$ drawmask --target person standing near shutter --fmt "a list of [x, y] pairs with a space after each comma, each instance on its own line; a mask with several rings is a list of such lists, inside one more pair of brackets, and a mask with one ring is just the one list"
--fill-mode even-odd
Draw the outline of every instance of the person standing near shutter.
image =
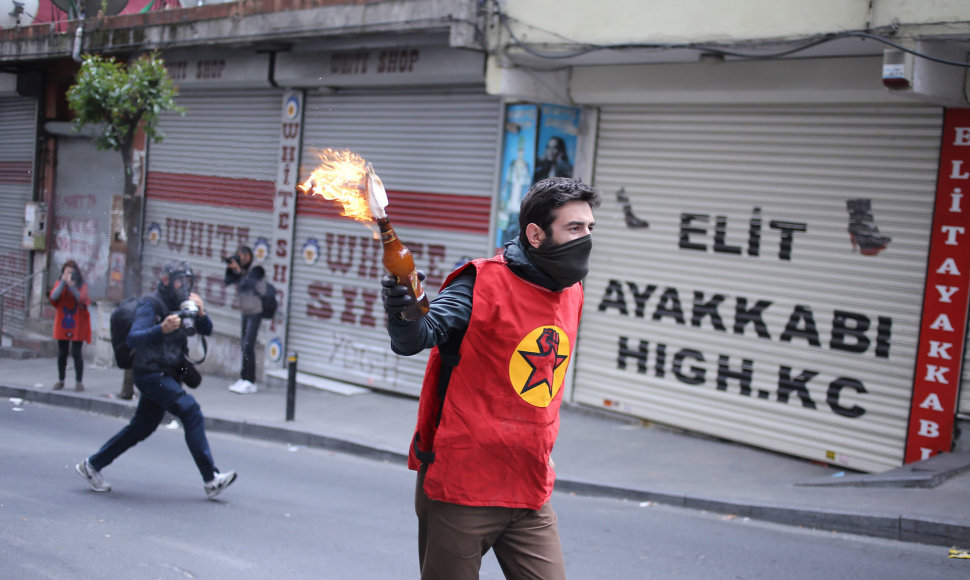
[[91, 338], [88, 287], [75, 260], [66, 260], [61, 269], [61, 275], [49, 295], [49, 299], [55, 310], [53, 337], [58, 342], [58, 354], [57, 361], [58, 381], [53, 385], [53, 390], [63, 389], [66, 376], [66, 365], [69, 349], [74, 363], [75, 391], [84, 391], [83, 378], [84, 363], [82, 353], [83, 343], [91, 343]]
[[505, 252], [492, 258], [474, 260], [449, 275], [425, 317], [408, 322], [399, 315], [414, 300], [392, 275], [382, 278], [382, 300], [388, 316], [387, 328], [394, 353], [406, 356], [431, 348], [419, 402], [418, 421], [409, 456], [409, 467], [418, 472], [415, 499], [418, 520], [419, 562], [422, 579], [468, 580], [478, 578], [482, 555], [492, 548], [507, 578], [565, 579], [565, 571], [556, 515], [549, 502], [555, 478], [550, 455], [558, 432], [562, 384], [575, 342], [584, 299], [581, 281], [587, 273], [592, 242], [593, 209], [600, 205], [600, 192], [574, 178], [549, 178], [534, 184], [522, 201], [519, 214], [519, 236], [505, 244]]
[[224, 279], [225, 286], [236, 285], [238, 302], [241, 313], [241, 336], [242, 362], [240, 379], [227, 388], [236, 394], [252, 394], [258, 391], [256, 380], [256, 360], [255, 347], [263, 312], [262, 296], [266, 291], [266, 278], [264, 269], [260, 266], [252, 267], [253, 255], [251, 248], [247, 246], [240, 246], [235, 255], [224, 259], [227, 263]]

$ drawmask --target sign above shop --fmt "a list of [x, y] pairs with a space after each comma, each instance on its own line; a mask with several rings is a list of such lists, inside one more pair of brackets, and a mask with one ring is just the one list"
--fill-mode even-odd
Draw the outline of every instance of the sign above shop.
[[251, 54], [223, 50], [205, 51], [192, 50], [188, 51], [181, 50], [164, 53], [164, 60], [170, 76], [178, 88], [201, 88], [205, 87], [218, 88], [231, 88], [264, 87], [269, 86], [269, 69], [270, 57], [269, 53]]
[[410, 85], [484, 84], [484, 54], [438, 46], [415, 46], [411, 47], [397, 47], [365, 48], [327, 52], [298, 52], [277, 54], [274, 79], [280, 86], [299, 87], [362, 87], [399, 85], [403, 83]]

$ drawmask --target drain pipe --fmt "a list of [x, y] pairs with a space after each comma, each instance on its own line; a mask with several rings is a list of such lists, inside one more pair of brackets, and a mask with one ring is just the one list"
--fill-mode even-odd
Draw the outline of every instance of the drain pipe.
[[268, 73], [268, 81], [271, 86], [275, 88], [280, 88], [275, 78], [275, 68], [277, 51], [274, 50], [269, 52]]

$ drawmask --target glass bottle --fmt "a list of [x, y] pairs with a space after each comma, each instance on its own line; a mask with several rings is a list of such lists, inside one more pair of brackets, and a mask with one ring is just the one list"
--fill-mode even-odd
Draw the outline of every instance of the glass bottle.
[[402, 317], [406, 320], [411, 321], [419, 319], [429, 311], [429, 302], [418, 275], [411, 252], [406, 248], [396, 235], [388, 217], [385, 216], [377, 219], [383, 246], [383, 256], [382, 261], [386, 270], [397, 278], [398, 283], [407, 286], [410, 294], [415, 301], [402, 312]]

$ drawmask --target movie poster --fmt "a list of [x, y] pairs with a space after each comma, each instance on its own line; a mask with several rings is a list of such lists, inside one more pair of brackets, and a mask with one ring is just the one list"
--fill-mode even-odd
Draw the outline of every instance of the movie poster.
[[579, 108], [553, 105], [542, 105], [536, 152], [535, 170], [533, 177], [533, 183], [549, 177], [572, 177], [573, 173], [581, 111]]
[[496, 228], [495, 249], [501, 249], [505, 243], [518, 235], [518, 216], [521, 200], [532, 184], [535, 160], [538, 109], [536, 105], [519, 104], [507, 106], [503, 149], [501, 179], [498, 200], [498, 222]]

